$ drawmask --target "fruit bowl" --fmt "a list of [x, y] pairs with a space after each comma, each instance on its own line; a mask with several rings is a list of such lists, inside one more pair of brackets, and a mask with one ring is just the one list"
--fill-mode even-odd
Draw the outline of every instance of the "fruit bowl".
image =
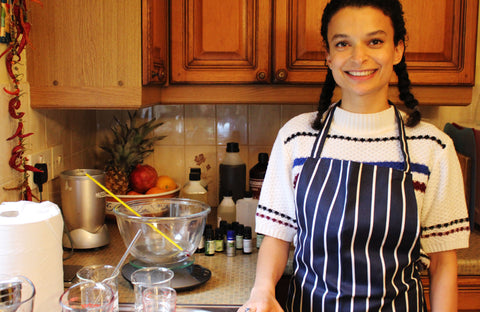
[[[128, 202], [136, 200], [142, 200], [160, 198], [174, 198], [178, 197], [181, 188], [177, 186], [177, 188], [170, 191], [160, 193], [152, 194], [148, 194], [142, 195], [144, 194], [134, 195], [115, 195], [124, 202]], [[107, 217], [115, 217], [114, 210], [115, 207], [121, 205], [117, 200], [106, 193], [105, 198], [105, 213]]]
[[200, 242], [207, 216], [211, 209], [207, 204], [195, 200], [179, 198], [151, 198], [149, 199], [137, 200], [128, 202], [128, 206], [141, 216], [137, 216], [123, 205], [114, 207], [114, 213], [117, 219], [117, 225], [125, 245], [128, 246], [139, 230], [142, 233], [132, 248], [130, 252], [137, 260], [150, 265], [160, 265], [168, 267], [173, 267], [178, 264], [193, 262], [192, 256]]

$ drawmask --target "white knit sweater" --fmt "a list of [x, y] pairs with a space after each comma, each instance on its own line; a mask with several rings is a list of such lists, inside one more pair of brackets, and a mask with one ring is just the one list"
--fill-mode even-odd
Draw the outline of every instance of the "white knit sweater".
[[[469, 225], [461, 171], [453, 143], [449, 136], [429, 123], [421, 122], [413, 128], [406, 127], [407, 143], [412, 165], [412, 175], [417, 203], [421, 229], [421, 247], [425, 254], [468, 247], [469, 233]], [[287, 122], [280, 130], [272, 150], [257, 209], [256, 232], [291, 242], [296, 234], [296, 211], [294, 188], [305, 159], [310, 156], [312, 147], [318, 132], [310, 126], [316, 115], [316, 111], [300, 115]], [[379, 165], [403, 169], [403, 158], [398, 133], [398, 128], [393, 107], [381, 112], [372, 114], [355, 114], [337, 107], [321, 157], [372, 163]]]

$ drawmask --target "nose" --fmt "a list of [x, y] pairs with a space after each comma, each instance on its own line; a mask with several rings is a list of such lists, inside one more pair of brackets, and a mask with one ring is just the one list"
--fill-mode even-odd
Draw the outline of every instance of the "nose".
[[355, 45], [352, 50], [351, 60], [356, 64], [360, 65], [364, 63], [365, 62], [367, 58], [367, 54], [366, 47], [365, 47], [362, 45]]

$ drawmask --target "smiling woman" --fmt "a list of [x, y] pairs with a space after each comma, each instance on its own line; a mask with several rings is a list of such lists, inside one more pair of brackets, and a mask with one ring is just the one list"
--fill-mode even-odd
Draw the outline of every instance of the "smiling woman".
[[[430, 299], [432, 310], [456, 311], [457, 298], [456, 283], [457, 272], [456, 249], [469, 247], [469, 226], [460, 167], [452, 140], [437, 128], [420, 120], [420, 114], [416, 109], [418, 102], [410, 92], [410, 84], [404, 56], [406, 31], [401, 3], [397, 0], [331, 0], [324, 9], [321, 31], [327, 52], [326, 61], [329, 68], [316, 113], [306, 113], [293, 118], [281, 128], [272, 150], [257, 209], [256, 232], [265, 235], [259, 254], [256, 279], [250, 298], [240, 310], [281, 311], [274, 289], [287, 262], [290, 242], [294, 242], [293, 276], [291, 280], [286, 307], [287, 311], [378, 311], [382, 310], [425, 311], [425, 301], [420, 271], [428, 267], [430, 279]], [[397, 109], [388, 99], [388, 85], [394, 71], [397, 75], [400, 98], [411, 111], [409, 116]], [[332, 103], [333, 91], [338, 84], [342, 92], [340, 101]]]

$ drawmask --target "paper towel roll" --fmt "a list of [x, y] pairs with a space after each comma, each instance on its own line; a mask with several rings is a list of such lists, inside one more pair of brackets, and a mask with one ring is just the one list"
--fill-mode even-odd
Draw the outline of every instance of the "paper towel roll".
[[34, 312], [55, 311], [61, 311], [58, 301], [63, 291], [63, 251], [62, 246], [63, 220], [60, 210], [56, 204], [49, 202], [36, 203], [25, 201], [5, 202], [0, 205], [0, 274], [23, 275], [30, 279], [34, 284], [36, 291], [34, 306]]

